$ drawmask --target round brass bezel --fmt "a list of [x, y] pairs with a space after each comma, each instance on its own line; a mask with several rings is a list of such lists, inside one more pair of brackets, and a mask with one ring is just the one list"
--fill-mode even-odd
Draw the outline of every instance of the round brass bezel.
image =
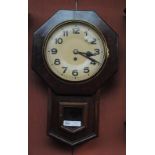
[[[98, 76], [100, 73], [104, 68], [108, 59], [109, 55], [109, 51], [107, 43], [105, 38], [102, 32], [94, 25], [89, 23], [89, 22], [82, 20], [67, 20], [69, 21], [65, 21], [60, 23], [53, 28], [50, 29], [48, 33], [43, 42], [42, 53], [42, 55], [46, 68], [51, 75], [53, 75], [60, 80], [64, 81], [62, 82], [76, 83], [80, 83], [87, 82]], [[67, 24], [71, 24], [69, 23], [81, 23], [93, 29], [98, 34], [102, 41], [104, 50], [105, 51], [104, 55], [105, 53], [105, 58], [103, 59], [105, 59], [102, 65], [98, 71], [99, 72], [97, 72], [91, 77], [87, 79], [76, 81], [72, 81], [65, 79], [64, 79], [61, 77], [57, 75], [52, 71], [47, 62], [47, 59], [45, 53], [47, 44], [49, 39], [55, 31], [61, 27], [62, 27]]]

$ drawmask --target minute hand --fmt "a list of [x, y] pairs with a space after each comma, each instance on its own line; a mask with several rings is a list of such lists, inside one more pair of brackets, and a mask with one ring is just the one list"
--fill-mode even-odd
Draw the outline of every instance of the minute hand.
[[77, 54], [79, 54], [84, 57], [90, 60], [99, 64], [101, 63], [96, 60], [86, 55], [86, 53], [80, 52], [78, 50]]

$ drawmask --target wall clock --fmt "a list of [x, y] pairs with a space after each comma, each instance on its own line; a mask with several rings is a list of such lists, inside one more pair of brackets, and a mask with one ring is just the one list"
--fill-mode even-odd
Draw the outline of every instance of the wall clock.
[[99, 95], [98, 91], [104, 83], [117, 69], [117, 46], [118, 38], [116, 32], [107, 24], [93, 11], [75, 11], [61, 10], [57, 12], [34, 33], [33, 46], [33, 57], [32, 66], [33, 68], [49, 86], [49, 96], [48, 119], [47, 127], [48, 129], [48, 135], [66, 143], [72, 146], [80, 143], [95, 137], [98, 135], [98, 103]]

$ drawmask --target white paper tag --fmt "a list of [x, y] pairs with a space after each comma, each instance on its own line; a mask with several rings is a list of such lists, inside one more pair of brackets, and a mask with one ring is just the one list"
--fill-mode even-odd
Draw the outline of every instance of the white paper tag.
[[81, 125], [81, 121], [76, 121], [64, 120], [63, 123], [64, 126], [76, 127], [80, 127]]

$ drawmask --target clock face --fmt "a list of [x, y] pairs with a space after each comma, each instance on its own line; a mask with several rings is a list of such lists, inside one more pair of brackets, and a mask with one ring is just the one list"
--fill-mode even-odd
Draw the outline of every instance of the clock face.
[[51, 72], [52, 72], [60, 78], [64, 80], [71, 81], [81, 81], [90, 79], [98, 73], [105, 63], [108, 55], [108, 50], [106, 42], [104, 38], [97, 29], [94, 28], [94, 26], [88, 24], [83, 22], [70, 22], [68, 23], [64, 23], [56, 28], [50, 32], [48, 38], [47, 38], [45, 43], [44, 54], [45, 60]]

